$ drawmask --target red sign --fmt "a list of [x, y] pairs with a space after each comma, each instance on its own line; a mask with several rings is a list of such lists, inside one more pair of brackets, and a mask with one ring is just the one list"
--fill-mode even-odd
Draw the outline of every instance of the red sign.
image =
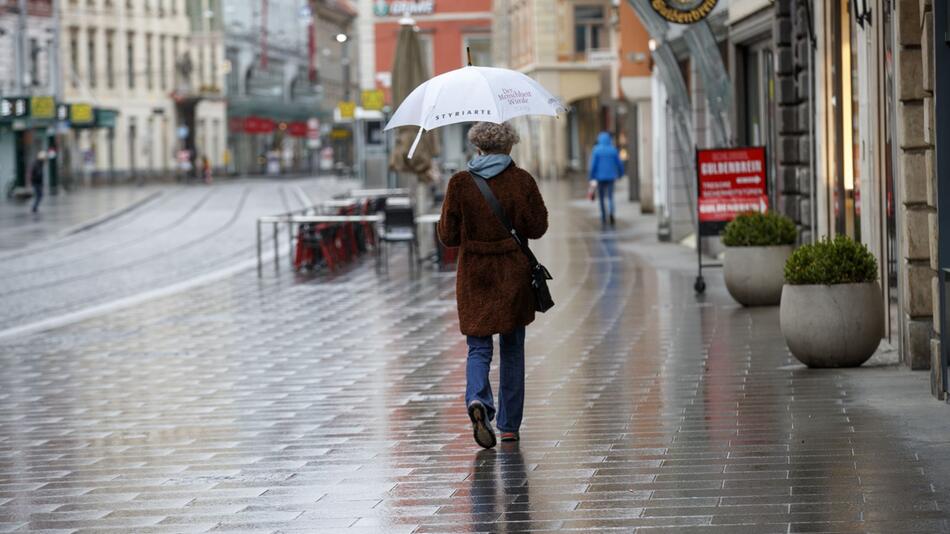
[[244, 119], [244, 132], [251, 134], [271, 133], [276, 129], [276, 125], [275, 121], [269, 119], [257, 117], [248, 117]]
[[725, 223], [731, 221], [738, 214], [751, 211], [764, 212], [768, 210], [768, 201], [766, 155], [764, 147], [746, 147], [741, 148], [697, 150], [696, 160], [699, 192], [698, 201], [698, 215], [700, 223]]
[[294, 137], [306, 137], [308, 128], [306, 122], [292, 122], [288, 124], [287, 130], [290, 135]]

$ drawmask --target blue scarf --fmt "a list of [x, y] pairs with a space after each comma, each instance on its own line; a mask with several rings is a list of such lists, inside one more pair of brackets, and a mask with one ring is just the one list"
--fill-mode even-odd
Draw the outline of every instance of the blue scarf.
[[503, 154], [486, 154], [474, 157], [467, 165], [468, 171], [486, 179], [492, 178], [503, 172], [512, 162], [511, 156]]

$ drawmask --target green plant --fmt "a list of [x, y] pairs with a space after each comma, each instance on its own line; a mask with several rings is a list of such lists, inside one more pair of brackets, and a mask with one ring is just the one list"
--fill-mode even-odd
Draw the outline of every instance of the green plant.
[[826, 285], [873, 282], [877, 280], [877, 261], [864, 244], [856, 242], [847, 236], [839, 235], [833, 239], [827, 238], [816, 243], [799, 247], [788, 259], [785, 266], [785, 280], [789, 285]]
[[791, 219], [771, 212], [765, 213], [750, 212], [741, 214], [726, 225], [722, 238], [723, 244], [730, 247], [765, 246], [790, 245], [795, 243], [797, 233], [795, 225]]

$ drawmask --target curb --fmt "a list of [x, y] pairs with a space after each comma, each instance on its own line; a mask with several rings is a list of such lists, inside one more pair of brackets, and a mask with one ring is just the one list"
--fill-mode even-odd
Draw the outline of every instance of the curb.
[[91, 220], [66, 229], [58, 234], [56, 237], [66, 237], [83, 232], [110, 221], [136, 209], [156, 199], [165, 193], [162, 191], [156, 191], [130, 204], [106, 213]]

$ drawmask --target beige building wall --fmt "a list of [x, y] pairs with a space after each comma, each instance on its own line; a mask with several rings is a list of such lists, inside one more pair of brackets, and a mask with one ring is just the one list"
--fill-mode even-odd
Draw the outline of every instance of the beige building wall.
[[[574, 53], [574, 5], [597, 5], [603, 7], [605, 16], [601, 49], [616, 48], [617, 43], [610, 23], [613, 12], [612, 2], [606, 0], [582, 1], [570, 0], [496, 0], [494, 5], [495, 19], [493, 30], [493, 56], [496, 63], [524, 72], [541, 83], [569, 108], [588, 99], [596, 99], [596, 104], [581, 108], [599, 107], [602, 95], [611, 88], [604, 84], [615, 65], [594, 65], [588, 62], [586, 54]], [[514, 150], [513, 156], [519, 164], [540, 178], [558, 178], [568, 173], [573, 165], [570, 156], [571, 133], [569, 126], [573, 120], [563, 113], [560, 118], [534, 117], [521, 118], [513, 122], [521, 133], [522, 141]], [[582, 132], [581, 152], [589, 152], [596, 130], [602, 127], [597, 116], [588, 114], [575, 116]]]
[[[192, 92], [200, 91], [212, 98], [199, 104], [196, 113], [196, 143], [216, 166], [224, 163], [226, 108], [222, 99], [226, 67], [221, 37], [210, 31], [192, 34], [184, 0], [96, 0], [76, 1], [64, 0], [61, 4], [61, 63], [65, 102], [81, 102], [119, 111], [113, 138], [106, 129], [74, 131], [69, 134], [74, 172], [99, 174], [108, 172], [111, 165], [120, 177], [131, 173], [154, 174], [169, 173], [175, 169], [175, 156], [180, 144], [175, 132], [180, 125], [173, 94], [184, 86], [176, 68], [176, 60], [190, 53], [193, 69], [189, 82]], [[83, 154], [91, 150], [94, 156], [92, 167], [83, 162]], [[212, 0], [195, 0], [203, 2], [203, 14], [214, 5]]]
[[[933, 59], [929, 51], [932, 47], [932, 15], [930, 3], [916, 0], [899, 0], [896, 5], [897, 71], [897, 127], [899, 150], [897, 179], [902, 195], [899, 215], [901, 222], [901, 245], [899, 268], [902, 285], [902, 307], [903, 335], [902, 352], [905, 363], [916, 370], [930, 367], [936, 345], [935, 339], [934, 304], [939, 301], [936, 282], [936, 244], [936, 193], [933, 154], [934, 147], [932, 75]], [[940, 368], [938, 351], [933, 368], [935, 374]]]

